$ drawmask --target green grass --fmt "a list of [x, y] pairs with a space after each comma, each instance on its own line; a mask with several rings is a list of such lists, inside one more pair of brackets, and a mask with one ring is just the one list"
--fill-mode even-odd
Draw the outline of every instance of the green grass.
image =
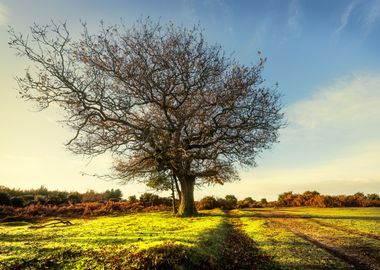
[[[0, 223], [0, 270], [3, 264], [27, 267], [32, 263], [34, 269], [114, 269], [115, 262], [122, 269], [140, 269], [150, 263], [150, 269], [170, 258], [170, 264], [162, 269], [173, 269], [173, 265], [187, 265], [190, 261], [196, 270], [222, 261], [223, 256], [230, 256], [220, 251], [225, 250], [227, 235], [232, 231], [225, 226], [229, 223], [241, 228], [254, 242], [260, 253], [268, 257], [272, 269], [351, 269], [345, 257], [330, 251], [325, 247], [330, 247], [355, 260], [363, 261], [374, 268], [379, 267], [380, 257], [380, 208], [301, 208], [271, 208], [232, 210], [228, 216], [222, 210], [202, 211], [200, 216], [191, 218], [176, 218], [170, 212], [140, 213], [120, 216], [85, 219], [70, 219], [71, 226], [60, 224], [53, 227], [54, 220], [46, 220], [40, 224], [34, 224], [23, 222]], [[32, 229], [31, 225], [41, 227]]]
[[243, 229], [256, 243], [263, 253], [272, 256], [275, 265], [280, 269], [350, 269], [349, 265], [305, 240], [282, 228], [272, 221], [260, 218], [255, 218], [255, 212], [251, 212], [234, 210], [234, 214], [241, 216], [241, 220], [243, 224]]
[[317, 220], [334, 226], [338, 226], [344, 229], [366, 233], [372, 234], [380, 237], [380, 208], [310, 208], [303, 207], [299, 208], [270, 209], [266, 210], [273, 211], [281, 211], [281, 213], [315, 218]]
[[208, 237], [213, 239], [213, 245], [204, 246], [203, 251], [216, 254], [214, 245], [222, 245], [223, 230], [221, 226], [223, 219], [223, 212], [219, 210], [204, 211], [201, 216], [190, 218], [180, 218], [172, 216], [170, 212], [150, 213], [141, 213], [123, 216], [111, 217], [102, 217], [91, 219], [71, 219], [72, 226], [61, 225], [57, 226], [48, 226], [36, 229], [29, 228], [32, 224], [26, 223], [10, 224], [0, 224], [0, 262], [6, 262], [26, 260], [40, 256], [47, 256], [50, 252], [75, 248], [82, 250], [103, 250], [109, 248], [115, 248], [119, 249], [131, 247], [136, 252], [165, 244], [169, 241], [173, 244], [191, 248], [201, 244]]

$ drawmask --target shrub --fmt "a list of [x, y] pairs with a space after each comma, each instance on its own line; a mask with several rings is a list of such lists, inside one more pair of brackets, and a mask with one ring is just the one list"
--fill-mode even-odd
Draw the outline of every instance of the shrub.
[[49, 204], [58, 205], [62, 203], [62, 199], [58, 196], [53, 196], [49, 198], [48, 197], [47, 203]]
[[24, 201], [22, 197], [12, 197], [11, 200], [11, 205], [14, 207], [23, 207], [24, 205]]
[[232, 209], [231, 204], [231, 203], [222, 198], [218, 198], [217, 200], [217, 204], [220, 209], [224, 210], [228, 210]]
[[212, 196], [207, 196], [203, 198], [198, 202], [197, 207], [200, 210], [208, 210], [213, 209], [218, 207], [218, 205], [216, 199]]
[[28, 204], [34, 203], [34, 195], [32, 195], [28, 194], [30, 195], [24, 195], [23, 197], [25, 206], [26, 205], [30, 205]]
[[254, 207], [256, 205], [256, 201], [251, 198], [252, 197], [248, 197], [242, 200], [238, 201], [236, 207], [239, 208], [247, 208]]
[[98, 193], [93, 190], [88, 190], [87, 192], [82, 195], [82, 198], [83, 202], [106, 202], [107, 200], [106, 195], [103, 193]]
[[111, 190], [107, 190], [104, 192], [104, 196], [105, 194], [106, 199], [110, 200], [112, 198], [121, 200], [122, 196], [122, 193], [120, 189], [115, 189], [117, 190], [112, 189]]
[[79, 193], [73, 193], [69, 195], [68, 198], [68, 202], [72, 204], [74, 204], [81, 203], [82, 201], [82, 199]]
[[7, 193], [3, 192], [0, 192], [0, 205], [7, 205], [7, 206], [11, 205], [11, 201], [10, 197]]
[[229, 206], [230, 209], [235, 208], [238, 201], [236, 197], [233, 195], [226, 195], [225, 198], [226, 201]]
[[133, 203], [137, 202], [137, 199], [135, 195], [130, 196], [128, 198], [128, 202]]
[[143, 193], [140, 197], [140, 202], [141, 202], [146, 206], [160, 205], [159, 204], [159, 196], [155, 194], [149, 193]]
[[35, 202], [42, 204], [46, 204], [47, 200], [45, 196], [41, 195], [36, 195], [34, 201], [35, 199]]

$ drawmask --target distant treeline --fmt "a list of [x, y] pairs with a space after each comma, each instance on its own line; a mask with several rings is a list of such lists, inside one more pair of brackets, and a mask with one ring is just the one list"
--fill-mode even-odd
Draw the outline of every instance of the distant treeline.
[[353, 195], [336, 195], [332, 196], [328, 195], [322, 195], [316, 191], [307, 191], [301, 194], [294, 193], [290, 191], [280, 194], [276, 203], [279, 206], [301, 206], [324, 207], [380, 207], [380, 198], [378, 194], [374, 193], [365, 195], [364, 193], [360, 192], [356, 193]]
[[365, 195], [364, 193], [359, 192], [352, 195], [337, 195], [333, 196], [327, 195], [322, 195], [316, 191], [307, 191], [301, 194], [290, 191], [279, 195], [277, 201], [271, 201], [269, 202], [264, 198], [258, 201], [248, 197], [242, 200], [238, 200], [234, 195], [228, 195], [224, 198], [216, 198], [212, 196], [206, 196], [197, 203], [198, 209], [209, 209], [218, 208], [225, 209], [244, 208], [267, 207], [296, 207], [300, 206], [321, 207], [380, 207], [380, 198], [378, 194], [374, 193]]
[[[42, 186], [37, 189], [31, 189], [27, 190], [15, 189], [0, 186], [0, 205], [16, 207], [23, 207], [36, 204], [43, 205], [68, 205], [84, 203], [93, 203], [122, 202], [132, 204], [138, 203], [143, 207], [160, 206], [158, 205], [170, 206], [172, 202], [170, 197], [163, 197], [150, 193], [144, 193], [138, 198], [135, 196], [130, 196], [127, 200], [122, 198], [122, 192], [118, 189], [107, 190], [104, 192], [97, 192], [90, 190], [84, 193], [61, 191], [49, 191], [46, 187]], [[359, 192], [353, 195], [322, 195], [316, 191], [307, 191], [303, 193], [294, 193], [290, 191], [279, 195], [277, 200], [268, 202], [265, 198], [259, 200], [255, 200], [249, 197], [239, 201], [234, 195], [228, 195], [223, 198], [217, 198], [213, 196], [206, 196], [197, 202], [197, 208], [201, 210], [206, 209], [220, 208], [225, 210], [237, 208], [268, 207], [295, 207], [299, 206], [322, 207], [380, 207], [380, 198], [378, 194], [374, 193], [365, 195], [364, 193]]]
[[37, 189], [28, 189], [24, 190], [20, 189], [14, 189], [8, 188], [4, 186], [0, 186], [0, 205], [6, 205], [18, 207], [28, 206], [27, 205], [39, 203], [40, 204], [48, 204], [55, 205], [66, 204], [70, 203], [73, 204], [85, 202], [106, 202], [110, 200], [113, 201], [122, 201], [122, 193], [120, 189], [115, 189], [107, 190], [104, 192], [97, 192], [93, 190], [89, 190], [84, 193], [74, 192], [60, 191], [56, 190], [52, 191], [43, 186]]

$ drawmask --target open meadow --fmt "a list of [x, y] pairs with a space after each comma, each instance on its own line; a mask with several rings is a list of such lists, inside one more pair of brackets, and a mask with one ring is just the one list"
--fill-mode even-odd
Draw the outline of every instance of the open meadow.
[[199, 216], [190, 218], [178, 218], [167, 212], [140, 213], [92, 218], [60, 219], [48, 219], [32, 223], [19, 221], [0, 223], [0, 269], [177, 269], [380, 269], [380, 208], [307, 208], [254, 208], [224, 211], [218, 209], [202, 211]]

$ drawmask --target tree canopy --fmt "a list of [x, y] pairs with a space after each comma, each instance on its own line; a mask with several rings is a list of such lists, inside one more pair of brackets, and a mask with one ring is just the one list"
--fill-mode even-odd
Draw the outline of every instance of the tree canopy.
[[27, 58], [37, 64], [34, 72], [27, 72], [25, 77], [17, 78], [23, 99], [35, 101], [43, 109], [58, 103], [67, 113], [66, 122], [75, 132], [72, 139], [67, 143], [68, 148], [76, 154], [95, 155], [111, 152], [115, 158], [113, 170], [115, 176], [125, 181], [137, 180], [146, 181], [158, 175], [168, 173], [178, 180], [181, 194], [179, 214], [186, 216], [196, 214], [193, 192], [196, 184], [221, 184], [238, 179], [236, 165], [249, 166], [255, 165], [255, 159], [262, 150], [270, 148], [278, 139], [278, 131], [283, 125], [280, 96], [275, 88], [269, 88], [263, 85], [262, 71], [266, 60], [260, 55], [258, 63], [248, 66], [240, 64], [234, 59], [226, 56], [220, 45], [209, 45], [205, 40], [201, 29], [198, 25], [191, 28], [153, 22], [148, 19], [139, 21], [132, 27], [123, 25], [105, 26], [102, 22], [99, 33], [90, 34], [84, 23], [80, 38], [73, 40], [65, 24], [32, 25], [30, 36], [26, 37], [10, 29], [10, 46], [16, 49], [19, 55]]

